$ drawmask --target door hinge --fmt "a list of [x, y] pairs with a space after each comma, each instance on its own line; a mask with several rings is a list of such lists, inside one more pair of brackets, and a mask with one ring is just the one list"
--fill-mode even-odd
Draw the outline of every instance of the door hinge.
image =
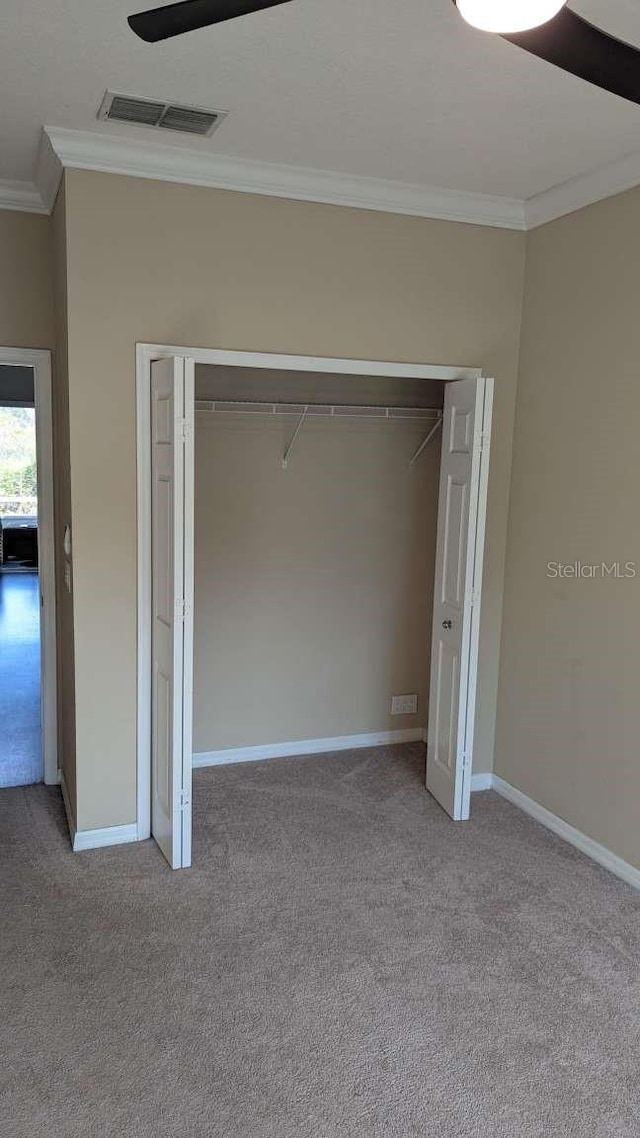
[[180, 810], [185, 810], [190, 804], [190, 796], [188, 792], [184, 790], [180, 790], [179, 794], [179, 798], [178, 805]]
[[186, 443], [191, 436], [192, 432], [192, 426], [188, 419], [182, 418], [177, 421], [177, 438], [180, 443]]
[[463, 752], [463, 767], [465, 772], [469, 771], [471, 767], [471, 755], [467, 752]]
[[186, 598], [177, 598], [175, 601], [175, 616], [176, 620], [183, 622], [190, 613], [190, 608]]
[[472, 587], [470, 591], [470, 605], [472, 608], [477, 606], [479, 602], [480, 596], [479, 591], [476, 587]]
[[484, 451], [488, 449], [490, 438], [490, 432], [482, 430], [477, 437], [477, 452], [480, 456]]

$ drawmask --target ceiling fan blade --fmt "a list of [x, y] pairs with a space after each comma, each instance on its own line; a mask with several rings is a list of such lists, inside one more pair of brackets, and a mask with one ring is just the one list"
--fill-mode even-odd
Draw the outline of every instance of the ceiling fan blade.
[[179, 2], [137, 13], [128, 18], [129, 25], [138, 36], [147, 42], [156, 42], [191, 31], [291, 1], [289, 0], [183, 0]]
[[502, 34], [503, 38], [546, 61], [609, 92], [636, 103], [640, 103], [640, 50], [607, 34], [564, 6], [550, 21], [532, 30], [511, 34]]

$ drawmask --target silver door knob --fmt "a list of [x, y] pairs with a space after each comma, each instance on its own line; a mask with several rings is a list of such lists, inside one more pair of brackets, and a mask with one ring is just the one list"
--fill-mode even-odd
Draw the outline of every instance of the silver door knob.
[[448, 619], [449, 620], [443, 620], [442, 625], [443, 629], [447, 630], [451, 630], [453, 626], [453, 624], [452, 620]]

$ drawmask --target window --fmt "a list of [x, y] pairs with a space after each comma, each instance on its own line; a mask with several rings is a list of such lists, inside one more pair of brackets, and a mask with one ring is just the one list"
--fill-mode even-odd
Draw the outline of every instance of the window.
[[35, 411], [34, 407], [14, 407], [0, 406], [0, 518], [13, 517], [37, 517], [37, 488]]

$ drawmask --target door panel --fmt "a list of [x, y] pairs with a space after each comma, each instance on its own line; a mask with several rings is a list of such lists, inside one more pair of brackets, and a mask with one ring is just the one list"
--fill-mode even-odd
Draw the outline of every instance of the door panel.
[[437, 688], [435, 710], [433, 762], [448, 772], [454, 772], [456, 753], [455, 747], [456, 737], [455, 710], [457, 706], [460, 669], [460, 657], [454, 645], [449, 645], [440, 640], [438, 647]]
[[461, 613], [464, 603], [465, 560], [467, 533], [468, 503], [468, 483], [447, 475], [445, 518], [446, 532], [444, 540], [441, 603]]
[[[185, 713], [185, 703], [191, 700], [189, 653], [192, 645], [190, 606], [186, 603], [185, 584], [191, 580], [184, 564], [190, 564], [191, 556], [185, 545], [185, 535], [192, 532], [192, 526], [185, 525], [185, 513], [192, 517], [193, 494], [187, 499], [185, 492], [191, 483], [188, 468], [193, 456], [188, 427], [193, 418], [193, 366], [182, 358], [171, 358], [152, 362], [151, 368], [152, 436], [151, 459], [152, 493], [152, 754], [151, 832], [173, 869], [190, 864], [191, 804], [191, 716]], [[189, 686], [185, 695], [185, 675]]]
[[427, 788], [455, 821], [469, 816], [478, 641], [479, 609], [484, 540], [484, 524], [493, 384], [492, 380], [479, 378], [452, 382], [446, 385], [440, 478], [430, 684], [427, 766]]

